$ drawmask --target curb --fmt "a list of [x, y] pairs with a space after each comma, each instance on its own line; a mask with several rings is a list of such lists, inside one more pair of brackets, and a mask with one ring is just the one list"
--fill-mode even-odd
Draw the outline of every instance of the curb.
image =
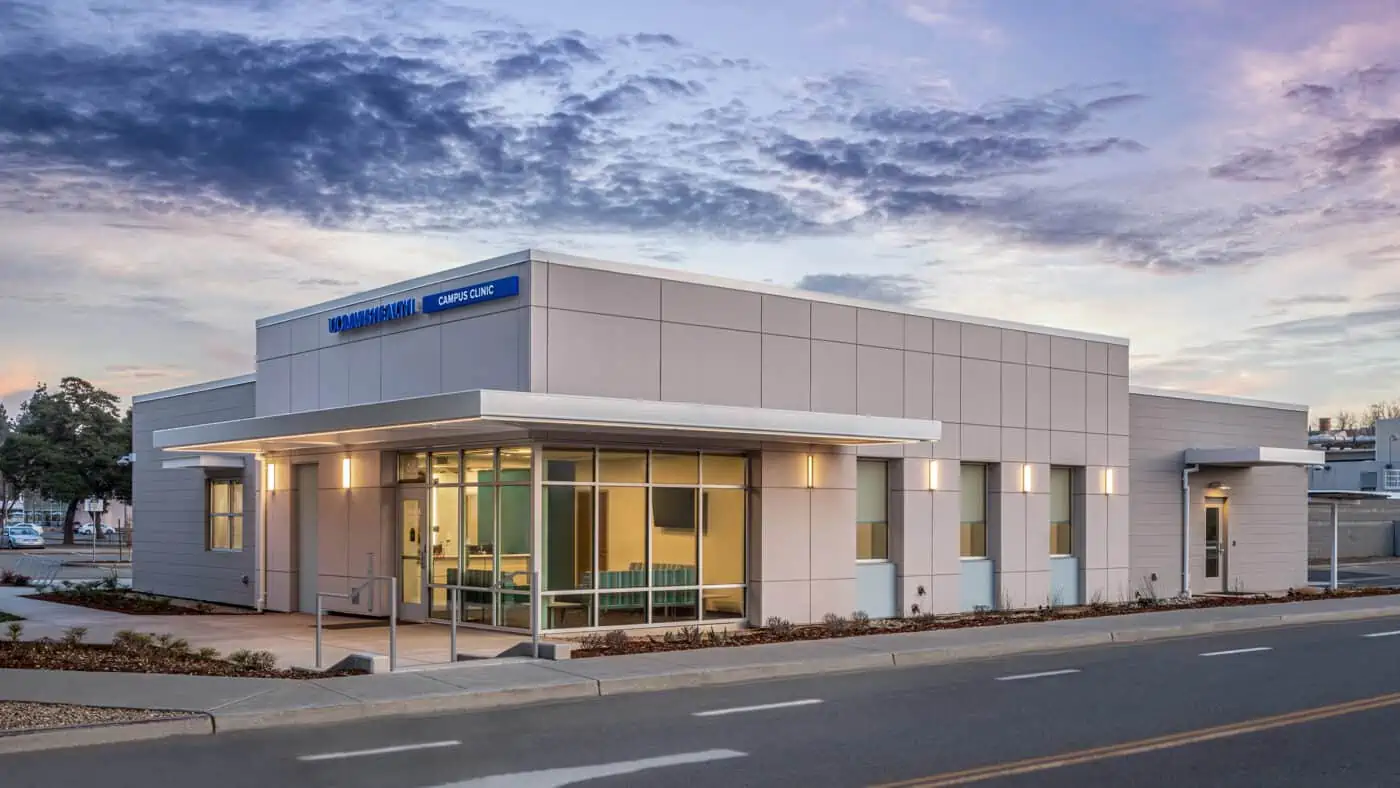
[[0, 735], [0, 755], [83, 746], [120, 743], [192, 735], [212, 735], [215, 731], [213, 721], [210, 715], [192, 712], [191, 716], [179, 718], [46, 729], [34, 731]]

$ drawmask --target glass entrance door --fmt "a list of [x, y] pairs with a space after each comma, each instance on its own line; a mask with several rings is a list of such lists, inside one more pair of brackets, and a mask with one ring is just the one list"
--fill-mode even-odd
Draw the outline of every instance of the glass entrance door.
[[406, 620], [424, 621], [427, 617], [427, 608], [424, 602], [425, 587], [427, 581], [426, 564], [427, 560], [425, 530], [427, 523], [427, 498], [425, 489], [401, 486], [399, 490], [398, 509], [398, 571], [400, 616]]
[[1225, 590], [1226, 558], [1226, 528], [1223, 503], [1207, 503], [1205, 514], [1205, 576], [1209, 582], [1211, 591]]

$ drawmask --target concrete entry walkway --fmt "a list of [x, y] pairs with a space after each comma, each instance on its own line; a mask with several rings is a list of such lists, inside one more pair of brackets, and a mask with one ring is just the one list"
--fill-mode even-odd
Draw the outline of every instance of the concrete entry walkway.
[[[86, 642], [109, 642], [116, 633], [123, 630], [170, 635], [187, 640], [193, 649], [212, 647], [224, 654], [240, 649], [273, 652], [279, 667], [315, 668], [315, 616], [303, 614], [267, 613], [188, 615], [130, 615], [26, 598], [35, 591], [29, 588], [0, 588], [0, 610], [24, 617], [24, 639], [59, 638], [71, 627], [86, 627]], [[388, 621], [327, 614], [324, 618], [323, 658], [327, 668], [352, 653], [388, 656]], [[398, 632], [398, 656], [400, 669], [449, 663], [449, 628], [439, 624], [401, 623]], [[493, 658], [529, 637], [458, 627], [458, 653], [467, 658]]]

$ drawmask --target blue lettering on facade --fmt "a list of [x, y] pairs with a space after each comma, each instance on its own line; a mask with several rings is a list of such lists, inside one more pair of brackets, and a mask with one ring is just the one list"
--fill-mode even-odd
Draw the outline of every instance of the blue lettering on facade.
[[519, 276], [512, 276], [464, 287], [424, 297], [422, 303], [422, 312], [431, 313], [519, 295]]
[[328, 329], [332, 334], [365, 327], [410, 316], [417, 313], [417, 302], [410, 298], [386, 304], [384, 304], [334, 316], [328, 319]]

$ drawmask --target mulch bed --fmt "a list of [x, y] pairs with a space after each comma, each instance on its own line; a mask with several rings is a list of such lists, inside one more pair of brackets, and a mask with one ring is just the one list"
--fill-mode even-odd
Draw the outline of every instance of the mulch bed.
[[19, 733], [70, 727], [139, 722], [163, 719], [177, 719], [191, 716], [189, 712], [83, 706], [74, 705], [8, 701], [0, 701], [0, 736]]
[[56, 589], [29, 595], [30, 599], [71, 605], [112, 612], [136, 615], [252, 615], [253, 611], [185, 600], [179, 600], [122, 590]]
[[1136, 603], [1104, 604], [1011, 611], [989, 611], [963, 614], [870, 620], [865, 623], [844, 619], [827, 624], [788, 625], [775, 629], [770, 627], [724, 632], [709, 632], [690, 627], [655, 636], [627, 637], [618, 632], [587, 635], [571, 653], [572, 658], [679, 651], [713, 647], [729, 647], [862, 636], [995, 626], [1023, 623], [1095, 618], [1151, 612], [1243, 606], [1312, 600], [1393, 595], [1400, 592], [1397, 588], [1359, 587], [1332, 592], [1328, 590], [1301, 590], [1278, 596], [1258, 594], [1230, 594], [1199, 596], [1186, 600], [1142, 600]]
[[26, 669], [100, 672], [153, 673], [232, 677], [312, 679], [361, 674], [357, 671], [312, 671], [298, 668], [286, 669], [255, 667], [237, 664], [226, 659], [201, 655], [184, 649], [155, 646], [131, 648], [102, 644], [72, 644], [44, 639], [39, 641], [13, 642], [0, 642], [0, 669]]

